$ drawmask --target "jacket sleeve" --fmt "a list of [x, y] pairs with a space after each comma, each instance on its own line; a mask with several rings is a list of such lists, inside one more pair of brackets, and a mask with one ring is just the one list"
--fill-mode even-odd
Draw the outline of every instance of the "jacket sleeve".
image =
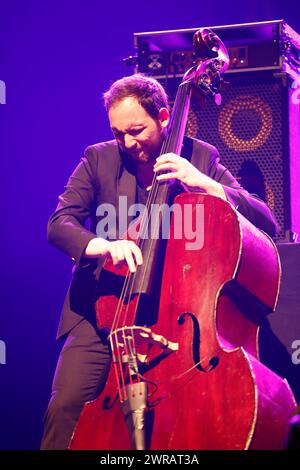
[[48, 222], [48, 241], [53, 245], [67, 254], [78, 264], [86, 247], [91, 239], [95, 238], [96, 235], [87, 229], [85, 225], [90, 216], [95, 204], [95, 193], [97, 185], [96, 177], [97, 173], [97, 151], [91, 147], [88, 147], [80, 162], [69, 179], [65, 189], [64, 193], [59, 196], [59, 201], [56, 210], [51, 216]]
[[201, 143], [198, 141], [196, 145], [196, 150], [194, 145], [194, 151], [198, 157], [195, 161], [199, 160], [199, 155], [202, 154], [202, 171], [223, 186], [227, 199], [238, 211], [257, 227], [267, 233], [272, 237], [275, 236], [278, 230], [278, 226], [274, 215], [265, 202], [262, 201], [257, 195], [248, 193], [237, 181], [230, 172], [230, 171], [221, 164], [219, 154], [216, 148], [206, 143]]

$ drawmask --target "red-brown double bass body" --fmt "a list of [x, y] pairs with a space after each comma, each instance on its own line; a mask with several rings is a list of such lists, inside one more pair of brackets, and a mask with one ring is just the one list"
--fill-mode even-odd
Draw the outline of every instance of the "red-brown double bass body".
[[[226, 201], [203, 193], [182, 193], [170, 199], [171, 189], [154, 181], [149, 202], [161, 205], [167, 202], [177, 206], [172, 215], [167, 241], [143, 237], [145, 225], [141, 219], [127, 236], [138, 241], [143, 253], [144, 263], [137, 275], [129, 274], [126, 268], [116, 268], [109, 259], [104, 263], [100, 278], [101, 295], [96, 304], [98, 326], [108, 333], [112, 354], [112, 365], [105, 388], [97, 399], [85, 404], [71, 440], [70, 449], [122, 450], [127, 449], [179, 450], [240, 449], [281, 449], [287, 433], [288, 421], [295, 408], [293, 395], [286, 381], [276, 375], [259, 361], [258, 341], [259, 325], [266, 315], [273, 311], [277, 301], [280, 282], [280, 264], [276, 247], [270, 238], [251, 224]], [[190, 90], [186, 81], [176, 97], [168, 141], [161, 152], [173, 151], [179, 155], [185, 126]], [[217, 37], [204, 29], [198, 38], [205, 60], [201, 67], [202, 75], [192, 82], [204, 89], [209, 81], [207, 58], [214, 57], [219, 47]], [[220, 63], [213, 63], [213, 77]]]
[[[279, 377], [261, 363], [258, 356], [258, 337], [259, 323], [276, 305], [280, 280], [280, 265], [276, 248], [270, 238], [256, 228], [242, 216], [227, 202], [209, 195], [185, 193], [177, 197], [176, 204], [200, 204], [203, 208], [203, 246], [197, 250], [186, 250], [186, 239], [169, 239], [166, 253], [158, 319], [152, 330], [170, 341], [179, 345], [178, 350], [164, 354], [156, 362], [155, 358], [161, 354], [154, 347], [148, 358], [143, 375], [150, 385], [144, 424], [147, 449], [280, 449], [286, 436], [289, 418], [295, 408], [293, 395], [286, 381]], [[130, 435], [117, 394], [117, 383], [112, 369], [107, 384], [103, 392], [96, 400], [86, 404], [71, 442], [71, 449], [133, 449]], [[98, 311], [104, 326], [110, 322], [105, 313], [117, 307], [119, 299], [114, 295], [106, 295], [99, 300]], [[106, 268], [112, 273], [117, 270], [108, 262]], [[131, 309], [134, 314], [136, 299], [132, 299]]]

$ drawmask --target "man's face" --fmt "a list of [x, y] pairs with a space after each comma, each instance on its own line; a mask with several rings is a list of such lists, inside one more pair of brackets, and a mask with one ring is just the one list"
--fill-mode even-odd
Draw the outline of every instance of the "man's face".
[[166, 108], [162, 108], [159, 112], [159, 116], [155, 119], [151, 117], [143, 107], [139, 103], [135, 97], [127, 97], [116, 103], [110, 108], [108, 113], [111, 127], [119, 146], [131, 157], [136, 161], [142, 163], [146, 163], [156, 158], [159, 154], [160, 149], [165, 136], [165, 131], [169, 122], [169, 114]]

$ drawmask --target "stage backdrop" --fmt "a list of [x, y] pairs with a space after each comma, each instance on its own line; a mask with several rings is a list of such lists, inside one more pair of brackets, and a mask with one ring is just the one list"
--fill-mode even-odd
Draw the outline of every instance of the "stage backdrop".
[[144, 5], [140, 0], [107, 2], [88, 0], [75, 2], [52, 0], [21, 1], [11, 0], [0, 4], [0, 122], [1, 190], [2, 224], [1, 229], [0, 370], [0, 449], [35, 449], [39, 447], [42, 429], [42, 417], [48, 400], [58, 347], [54, 341], [61, 305], [69, 281], [72, 264], [65, 256], [46, 244], [46, 224], [70, 173], [76, 165], [86, 146], [112, 137], [101, 101], [101, 94], [114, 80], [133, 71], [122, 63], [122, 59], [133, 53], [133, 32], [198, 27], [285, 18], [296, 31], [300, 31], [300, 19], [295, 13], [298, 8], [298, 0], [272, 1], [253, 0], [242, 4], [237, 0], [224, 1], [216, 0], [213, 5], [194, 0], [178, 3], [154, 0]]

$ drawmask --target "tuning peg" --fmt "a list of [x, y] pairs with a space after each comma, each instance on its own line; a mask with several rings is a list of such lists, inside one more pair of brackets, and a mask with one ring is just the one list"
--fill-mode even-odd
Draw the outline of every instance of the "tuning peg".
[[214, 96], [214, 98], [215, 104], [219, 106], [220, 104], [221, 106], [222, 101], [222, 97], [220, 93], [216, 93]]

